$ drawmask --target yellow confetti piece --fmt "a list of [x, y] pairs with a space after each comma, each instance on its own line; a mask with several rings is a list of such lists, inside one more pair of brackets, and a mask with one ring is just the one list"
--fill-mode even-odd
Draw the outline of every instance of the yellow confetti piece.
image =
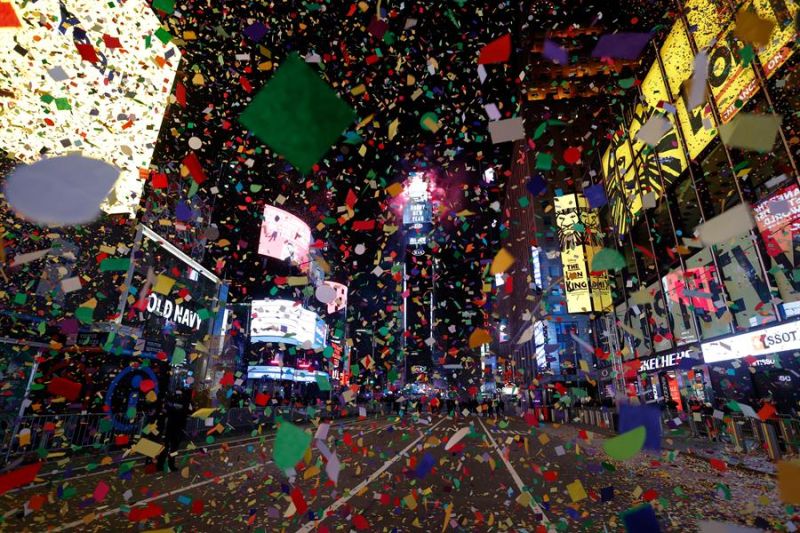
[[312, 465], [304, 471], [303, 475], [303, 479], [306, 480], [316, 476], [320, 473], [320, 469], [316, 465]]
[[435, 133], [441, 128], [441, 123], [434, 121], [432, 118], [428, 117], [423, 120], [423, 125], [432, 132]]
[[399, 195], [403, 192], [403, 188], [402, 184], [398, 183], [394, 183], [390, 185], [385, 189], [390, 196], [395, 197]]
[[443, 533], [444, 533], [447, 528], [452, 513], [453, 505], [452, 503], [446, 506], [445, 514], [443, 524], [441, 531]]
[[130, 450], [133, 453], [138, 453], [147, 457], [154, 458], [158, 456], [164, 448], [164, 446], [158, 443], [142, 437]]
[[493, 275], [505, 272], [516, 261], [512, 254], [508, 252], [505, 248], [501, 248], [494, 258], [490, 268], [490, 273]]
[[[391, 140], [395, 137], [398, 131], [399, 123], [399, 119], [394, 119], [388, 126], [388, 139]], [[402, 193], [402, 187], [400, 187], [401, 191]], [[398, 183], [393, 185], [399, 185]], [[396, 194], [392, 195], [396, 197]]]
[[580, 501], [587, 498], [588, 496], [580, 480], [576, 479], [574, 482], [567, 484], [567, 490], [573, 503]]

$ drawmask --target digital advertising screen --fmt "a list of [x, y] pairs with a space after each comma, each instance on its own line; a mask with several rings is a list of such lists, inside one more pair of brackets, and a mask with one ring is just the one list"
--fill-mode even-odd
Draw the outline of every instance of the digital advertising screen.
[[335, 298], [331, 301], [327, 303], [327, 311], [329, 314], [334, 313], [342, 309], [347, 306], [348, 288], [346, 285], [331, 281], [325, 281], [324, 284], [332, 288], [335, 292]]
[[0, 147], [13, 158], [28, 164], [39, 161], [43, 153], [53, 156], [79, 152], [86, 157], [102, 160], [120, 169], [121, 173], [112, 192], [101, 207], [110, 214], [133, 214], [140, 201], [144, 182], [140, 177], [140, 169], [148, 169], [181, 58], [181, 52], [172, 42], [159, 38], [163, 32], [158, 18], [145, 0], [110, 1], [82, 0], [39, 0], [35, 2], [12, 2], [5, 7], [14, 11], [19, 24], [5, 25], [0, 31], [0, 97], [3, 103], [0, 113]]
[[251, 312], [250, 335], [252, 342], [271, 342], [302, 346], [312, 349], [319, 349], [325, 346], [327, 334], [327, 326], [314, 312], [306, 309], [296, 302], [289, 300], [279, 300], [256, 300], [252, 302]]
[[311, 231], [308, 225], [296, 216], [273, 206], [265, 206], [259, 243], [258, 253], [263, 255], [281, 260], [287, 260], [299, 266], [304, 270], [308, 270], [309, 254], [309, 249], [311, 241]]

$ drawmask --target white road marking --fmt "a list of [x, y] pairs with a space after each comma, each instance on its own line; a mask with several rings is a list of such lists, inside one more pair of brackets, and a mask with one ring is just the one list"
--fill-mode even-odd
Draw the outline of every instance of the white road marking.
[[[180, 493], [212, 482], [216, 479], [223, 479], [227, 477], [273, 463], [269, 460], [268, 462], [250, 467], [231, 473], [216, 477], [206, 481], [179, 488], [165, 494], [143, 500], [130, 505], [131, 508], [172, 495]], [[391, 422], [380, 427], [373, 428], [358, 435], [361, 436], [385, 429], [395, 424], [395, 422]], [[82, 520], [63, 525], [59, 528], [51, 531], [63, 531], [84, 523]], [[78, 479], [83, 479], [112, 471], [115, 469], [108, 469], [81, 476]], [[358, 420], [335, 426], [341, 428], [351, 428], [364, 420]], [[118, 509], [113, 509], [98, 515], [98, 519], [121, 511]], [[5, 519], [18, 512], [20, 508], [14, 508], [3, 515]], [[13, 490], [17, 491], [30, 488], [34, 488], [48, 483], [48, 482], [31, 485]], [[271, 434], [269, 441], [274, 440], [274, 436]], [[246, 444], [240, 444], [230, 448], [243, 446]], [[72, 480], [78, 478], [78, 476], [67, 479]]]
[[[520, 493], [523, 491], [524, 484], [514, 467], [502, 453], [496, 442], [480, 418], [477, 419], [488, 437], [494, 449], [505, 465], [512, 477]], [[550, 523], [540, 506], [533, 500], [531, 500], [530, 505], [534, 511], [542, 516], [542, 521], [546, 524]]]
[[297, 531], [297, 533], [307, 533], [313, 530], [323, 521], [327, 518], [330, 513], [334, 512], [348, 501], [365, 487], [369, 485], [389, 468], [425, 437], [427, 432], [431, 431], [447, 419], [444, 416], [440, 421], [428, 427], [422, 428], [424, 430], [420, 436], [392, 458], [384, 463], [380, 468], [371, 475], [349, 491], [348, 494], [341, 497], [325, 509], [319, 519], [308, 522]]
[[[275, 435], [272, 433], [268, 435], [261, 435], [254, 437], [249, 437], [216, 443], [209, 445], [199, 446], [193, 449], [185, 448], [178, 450], [179, 454], [187, 452], [192, 456], [205, 450], [212, 451], [222, 447], [226, 443], [235, 443], [228, 448], [231, 449], [237, 448], [248, 445], [263, 438], [267, 442], [274, 440]], [[77, 480], [88, 478], [115, 471], [118, 464], [113, 468], [108, 468], [95, 471], [80, 475], [58, 478], [58, 482]], [[71, 469], [57, 469], [42, 473], [36, 476], [44, 479], [70, 470], [75, 471], [87, 470], [86, 465]], [[351, 428], [374, 420], [369, 419], [365, 420], [355, 420], [340, 424], [332, 427], [332, 429], [341, 428]], [[45, 481], [40, 483], [31, 484], [7, 491], [7, 493], [19, 492], [25, 490], [34, 489], [52, 482], [50, 481]], [[136, 457], [129, 458], [121, 462], [142, 462], [148, 458], [141, 456]], [[388, 427], [393, 424], [390, 424], [382, 427]]]

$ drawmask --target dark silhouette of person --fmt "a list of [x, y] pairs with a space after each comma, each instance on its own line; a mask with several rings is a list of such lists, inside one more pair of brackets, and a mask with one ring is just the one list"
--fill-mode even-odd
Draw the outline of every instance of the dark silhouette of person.
[[171, 454], [178, 450], [184, 438], [184, 431], [186, 427], [191, 407], [189, 395], [188, 391], [178, 389], [167, 398], [166, 407], [166, 412], [164, 434], [164, 449], [159, 456], [157, 465], [159, 470], [163, 470], [166, 461], [171, 471], [178, 470], [175, 461], [175, 456]]

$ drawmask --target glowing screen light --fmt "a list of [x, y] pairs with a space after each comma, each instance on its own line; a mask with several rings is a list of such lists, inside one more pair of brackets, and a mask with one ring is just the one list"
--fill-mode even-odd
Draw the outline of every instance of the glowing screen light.
[[419, 201], [426, 201], [430, 199], [428, 188], [429, 185], [423, 173], [419, 172], [414, 172], [410, 174], [405, 190], [407, 195], [410, 200]]
[[315, 313], [290, 300], [253, 300], [251, 310], [250, 336], [252, 342], [272, 342], [293, 345], [300, 345], [308, 349], [320, 349], [325, 346], [327, 331], [327, 326]]
[[144, 0], [108, 1], [86, 0], [45, 0], [25, 2], [11, 0], [20, 26], [0, 28], [0, 148], [24, 163], [38, 162], [43, 152], [56, 156], [79, 151], [85, 156], [106, 161], [120, 169], [121, 174], [112, 192], [101, 207], [109, 214], [132, 214], [139, 202], [144, 182], [139, 171], [149, 166], [175, 75], [181, 59], [180, 51], [169, 41], [169, 34], [161, 28], [158, 19]]
[[299, 265], [304, 269], [308, 268], [309, 256], [309, 248], [311, 240], [311, 229], [301, 219], [287, 212], [272, 206], [265, 206], [258, 252], [262, 255], [292, 262]]
[[332, 288], [335, 292], [335, 298], [327, 304], [327, 313], [334, 313], [342, 309], [347, 305], [348, 291], [348, 286], [332, 281], [325, 281], [324, 284]]

